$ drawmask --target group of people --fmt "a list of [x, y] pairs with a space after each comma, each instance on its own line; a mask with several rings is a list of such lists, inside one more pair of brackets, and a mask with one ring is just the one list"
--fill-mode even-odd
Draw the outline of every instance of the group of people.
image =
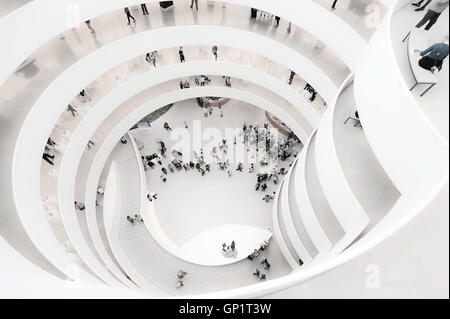
[[[127, 7], [125, 7], [124, 10], [128, 23], [129, 26], [131, 23], [132, 20], [134, 24], [135, 22], [136, 24], [136, 19], [132, 15], [129, 8]], [[148, 9], [145, 3], [142, 3], [141, 5], [142, 13], [145, 17], [145, 15], [149, 15]]]
[[129, 223], [133, 225], [137, 224], [141, 224], [145, 222], [140, 214], [136, 214], [133, 216], [129, 216], [129, 214], [126, 218]]
[[[275, 192], [271, 191], [268, 193], [270, 185], [278, 185], [281, 179], [287, 172], [286, 167], [279, 167], [279, 161], [284, 162], [292, 157], [296, 157], [297, 153], [294, 149], [295, 145], [300, 142], [296, 136], [292, 133], [285, 138], [277, 139], [269, 128], [268, 122], [265, 122], [263, 126], [243, 124], [242, 130], [239, 134], [246, 149], [251, 155], [251, 160], [255, 160], [255, 153], [250, 153], [250, 149], [255, 147], [259, 161], [252, 162], [248, 164], [248, 173], [252, 175], [256, 170], [255, 164], [259, 164], [260, 170], [256, 175], [256, 179], [255, 190], [266, 193], [262, 199], [266, 202], [272, 201], [275, 197]], [[167, 156], [167, 148], [166, 143], [160, 139], [155, 142], [158, 144], [157, 151], [147, 155], [142, 155], [141, 157], [145, 171], [157, 169], [158, 166], [160, 170], [160, 180], [165, 184], [168, 180], [169, 175], [182, 171], [197, 171], [201, 176], [205, 176], [212, 171], [212, 162], [216, 163], [219, 170], [225, 172], [228, 177], [232, 177], [234, 172], [243, 173], [245, 169], [243, 162], [239, 162], [234, 166], [228, 157], [228, 153], [231, 143], [226, 139], [220, 140], [217, 145], [211, 147], [208, 161], [205, 157], [205, 152], [203, 148], [192, 151], [192, 157], [187, 161], [183, 161], [183, 153], [177, 150], [172, 150], [171, 155], [175, 157], [167, 164], [162, 163]], [[172, 130], [168, 122], [163, 122], [164, 129], [170, 132]], [[235, 135], [232, 144], [237, 145], [237, 139]], [[125, 138], [122, 143], [126, 142]]]
[[[182, 63], [186, 62], [186, 60], [183, 46], [180, 46], [178, 52], [180, 63]], [[212, 50], [212, 54], [216, 62], [217, 60], [218, 62], [218, 52], [219, 50], [217, 45], [213, 45], [211, 49]]]
[[222, 243], [222, 247], [221, 251], [223, 256], [227, 258], [236, 258], [237, 256], [236, 244], [234, 240], [233, 240], [230, 245], [225, 244], [227, 243]]
[[281, 19], [279, 16], [274, 15], [262, 10], [259, 10], [255, 8], [251, 8], [250, 13], [250, 18], [255, 20], [259, 18], [262, 21], [272, 20], [272, 18], [275, 22], [275, 27], [278, 27]]
[[184, 285], [184, 280], [185, 278], [188, 273], [183, 270], [179, 270], [177, 274], [177, 279], [176, 288], [179, 289], [183, 287]]
[[[62, 145], [58, 145], [51, 137], [49, 137], [46, 144], [42, 157], [44, 161], [45, 161], [52, 166], [54, 166], [54, 161], [57, 153], [61, 152], [63, 149]], [[77, 96], [81, 101], [82, 103], [86, 103], [92, 101], [86, 89], [83, 89]], [[66, 110], [74, 119], [79, 114], [78, 110], [72, 104], [68, 104]], [[89, 140], [87, 144], [87, 149], [91, 149], [95, 144], [94, 140]]]
[[[415, 49], [419, 56], [419, 66], [434, 73], [439, 72], [442, 68], [444, 60], [449, 56], [449, 46], [448, 33], [446, 37], [442, 42], [436, 43], [425, 49]], [[412, 4], [412, 6], [416, 7], [415, 11], [424, 11], [429, 5], [429, 8], [421, 20], [416, 24], [415, 28], [420, 28], [425, 25], [425, 30], [430, 30], [436, 23], [443, 12], [449, 5], [449, 0], [421, 0]], [[410, 33], [406, 36], [408, 37]]]
[[308, 83], [307, 82], [304, 88], [304, 90], [310, 93], [311, 95], [310, 99], [309, 97], [310, 102], [312, 102], [316, 99], [317, 95], [317, 91]]
[[145, 58], [147, 62], [151, 64], [155, 67], [157, 66], [157, 62], [158, 52], [156, 51], [152, 51], [147, 53]]
[[[264, 258], [263, 260], [258, 263], [258, 267], [254, 273], [252, 275], [262, 281], [266, 280], [267, 276], [265, 272], [269, 271], [271, 266], [267, 258]], [[261, 243], [259, 248], [254, 250], [254, 252], [247, 257], [248, 260], [253, 261], [256, 259], [269, 247], [270, 243], [270, 239], [266, 240], [265, 240]]]
[[54, 166], [54, 164], [55, 154], [50, 154], [53, 153], [55, 150], [56, 152], [56, 142], [50, 137], [49, 137], [46, 144], [44, 153], [43, 154], [43, 159], [48, 163], [53, 166]]

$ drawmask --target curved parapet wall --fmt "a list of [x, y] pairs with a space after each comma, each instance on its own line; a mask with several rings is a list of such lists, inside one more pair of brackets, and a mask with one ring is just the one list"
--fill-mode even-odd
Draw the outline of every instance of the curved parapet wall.
[[361, 58], [355, 77], [355, 96], [359, 112], [366, 136], [377, 157], [394, 184], [402, 194], [421, 194], [440, 181], [443, 175], [448, 175], [448, 145], [420, 108], [410, 92], [400, 72], [393, 49], [390, 28], [390, 19], [386, 19], [381, 25], [373, 37]]
[[[47, 41], [73, 26], [108, 12], [133, 5], [139, 5], [142, 1], [130, 0], [112, 0], [106, 1], [100, 5], [96, 2], [85, 0], [61, 0], [56, 2], [51, 0], [34, 0], [0, 20], [0, 39], [16, 49], [5, 51], [0, 64], [0, 85], [30, 55]], [[317, 37], [321, 42], [329, 44], [333, 51], [353, 69], [359, 55], [366, 42], [361, 38], [357, 32], [331, 13], [312, 1], [306, 0], [282, 0], [277, 2], [264, 0], [237, 0], [231, 1], [250, 7], [260, 8], [278, 15], [288, 20]], [[51, 23], [42, 23], [42, 21], [51, 21]], [[16, 30], [10, 33], [9, 30]], [[24, 26], [23, 21], [27, 22]]]
[[[283, 197], [277, 198], [274, 215], [279, 217], [281, 221], [276, 230], [295, 271], [288, 275], [274, 280], [229, 291], [222, 291], [206, 296], [224, 298], [262, 295], [306, 281], [363, 253], [397, 231], [421, 211], [436, 195], [448, 181], [448, 146], [412, 99], [398, 70], [389, 40], [389, 22], [379, 29], [363, 56], [356, 72], [356, 99], [364, 130], [375, 155], [401, 194], [400, 198], [384, 218], [366, 233], [356, 238], [357, 232], [351, 232], [353, 241], [349, 238], [336, 254], [327, 254], [328, 243], [326, 234], [316, 238], [317, 248], [321, 246], [324, 252], [323, 258], [299, 270], [296, 258], [303, 250], [294, 246], [301, 240], [294, 220], [288, 215], [297, 212], [289, 206], [290, 197], [289, 184], [303, 185], [294, 181], [282, 184]], [[22, 131], [18, 145], [20, 156], [14, 165], [14, 191], [18, 207], [28, 211], [20, 215], [36, 245], [45, 246], [46, 257], [60, 269], [66, 271], [72, 261], [50, 234], [45, 233], [45, 218], [41, 209], [36, 207], [40, 201], [34, 192], [38, 187], [38, 165], [48, 134], [67, 103], [83, 87], [112, 66], [102, 51], [96, 56], [106, 58], [95, 65], [81, 63], [73, 66], [68, 74], [63, 74], [38, 102], [39, 106], [30, 113], [37, 119], [48, 118], [48, 123], [33, 123], [29, 118], [26, 123], [27, 131]], [[175, 91], [158, 96], [142, 105], [123, 113], [123, 119], [88, 128], [103, 131], [101, 148], [93, 162], [86, 186], [86, 204], [94, 212], [96, 190], [101, 172], [113, 147], [128, 128], [140, 118], [157, 108], [172, 102], [207, 94], [215, 94], [256, 104], [262, 104], [278, 110], [286, 118], [291, 118], [276, 103], [264, 99], [255, 92], [211, 86], [206, 88], [197, 88]], [[333, 226], [350, 220], [353, 213], [357, 212], [358, 231], [362, 231], [365, 217], [345, 180], [338, 162], [333, 156], [331, 165], [324, 160], [334, 149], [333, 140], [332, 119], [329, 115], [322, 122], [317, 135], [311, 139], [305, 157], [301, 158], [314, 173], [315, 184], [324, 194], [319, 199], [342, 217]], [[294, 66], [294, 70], [301, 69], [301, 63], [296, 64], [295, 59], [299, 58], [298, 52], [291, 52], [281, 45], [281, 52], [268, 48], [269, 55], [273, 52], [274, 60], [283, 60], [288, 55], [287, 63]], [[240, 31], [239, 39], [233, 39], [238, 47], [248, 48], [258, 36], [248, 35], [253, 40], [246, 43], [238, 43], [245, 31]], [[247, 0], [248, 4], [265, 9], [272, 5], [268, 0], [255, 1]], [[306, 213], [317, 210], [313, 204], [317, 204], [318, 198], [310, 195]], [[158, 47], [146, 42], [135, 54], [141, 54]], [[114, 63], [123, 62], [132, 57], [133, 53], [113, 57]], [[100, 282], [87, 271], [83, 271], [82, 280]], [[285, 18], [292, 14], [287, 7], [274, 12]], [[311, 175], [307, 170], [304, 174], [290, 174], [291, 178], [304, 177], [305, 183]], [[79, 254], [94, 271], [91, 255]], [[286, 121], [297, 132], [303, 131], [295, 121]], [[311, 5], [302, 0], [298, 2], [314, 12], [316, 4]], [[30, 203], [21, 203], [23, 193], [30, 194]], [[64, 219], [64, 226], [69, 227], [76, 219]], [[81, 67], [92, 67], [92, 75], [85, 70], [73, 71]], [[66, 195], [60, 197], [71, 198], [74, 192], [71, 187]], [[334, 100], [336, 89], [331, 93], [327, 92], [329, 100]], [[339, 188], [341, 203], [332, 191]], [[135, 2], [112, 0], [115, 5]], [[316, 230], [322, 230], [317, 220], [309, 220], [315, 223]], [[82, 241], [82, 236], [72, 234], [72, 238]], [[66, 209], [73, 205], [65, 200], [63, 204]], [[79, 163], [75, 161], [66, 167], [76, 167]], [[189, 33], [196, 28], [182, 27]], [[85, 242], [74, 248], [85, 249]], [[352, 56], [359, 57], [360, 51], [354, 51]], [[106, 268], [99, 271], [103, 275], [108, 272]], [[81, 151], [84, 142], [75, 148]], [[218, 39], [203, 40], [205, 44]], [[17, 188], [19, 182], [25, 191]], [[173, 263], [168, 262], [167, 266], [173, 267]], [[74, 213], [68, 209], [63, 213]], [[315, 71], [308, 67], [308, 73]], [[179, 42], [166, 45], [179, 45]], [[82, 138], [90, 138], [88, 134]], [[35, 0], [40, 3], [45, 0]]]
[[[219, 27], [208, 27], [194, 26], [192, 27], [176, 27], [144, 32], [120, 41], [115, 42], [98, 50], [70, 68], [55, 81], [38, 100], [27, 118], [17, 141], [13, 164], [13, 191], [17, 195], [16, 206], [23, 223], [30, 237], [42, 237], [43, 233], [38, 229], [45, 229], [44, 224], [37, 229], [32, 217], [26, 217], [27, 211], [34, 216], [36, 207], [30, 203], [36, 203], [40, 201], [39, 194], [35, 190], [39, 189], [39, 170], [40, 160], [46, 141], [52, 130], [59, 116], [63, 111], [65, 107], [81, 89], [85, 87], [99, 76], [116, 65], [124, 62], [135, 56], [142, 55], [149, 51], [172, 47], [178, 44], [182, 39], [189, 44], [204, 44], [223, 41], [225, 45], [238, 46], [243, 46], [249, 50], [261, 46], [261, 52], [271, 52], [272, 57], [276, 59], [276, 55], [272, 50], [276, 43], [265, 38], [248, 33], [248, 40], [241, 44], [242, 31]], [[302, 63], [295, 52], [291, 51], [289, 59], [298, 65], [294, 69], [299, 69], [310, 66], [312, 75], [317, 69], [309, 63]], [[45, 232], [48, 243], [41, 245], [47, 249], [53, 249], [55, 240], [50, 233]], [[24, 193], [33, 194], [34, 199], [26, 202], [22, 201], [20, 196]], [[157, 35], [161, 42], [155, 43], [154, 38], [146, 35]], [[35, 121], [35, 119], [47, 118], [44, 126], [41, 120]], [[35, 161], [30, 161], [30, 154], [34, 154]], [[277, 53], [284, 52], [282, 44]], [[216, 36], [224, 31], [219, 41]], [[108, 52], [107, 59], [104, 52]], [[41, 223], [48, 223], [44, 219]], [[71, 82], [71, 86], [66, 85]], [[64, 268], [68, 266], [60, 266]]]

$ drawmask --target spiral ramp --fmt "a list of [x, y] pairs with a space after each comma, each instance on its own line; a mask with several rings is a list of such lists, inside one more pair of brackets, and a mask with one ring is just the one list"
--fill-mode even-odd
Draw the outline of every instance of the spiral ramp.
[[[198, 12], [189, 9], [190, 1], [175, 0], [173, 9], [161, 10], [156, 0], [147, 2], [150, 15], [144, 19], [138, 12], [141, 2], [132, 0], [89, 1], [85, 0], [35, 0], [31, 1], [6, 1], [0, 12], [0, 39], [9, 46], [0, 59], [1, 182], [0, 247], [0, 281], [11, 287], [27, 287], [27, 280], [52, 287], [63, 296], [105, 297], [256, 297], [299, 284], [356, 257], [387, 238], [415, 217], [448, 183], [448, 122], [435, 122], [444, 115], [442, 98], [422, 100], [409, 90], [409, 84], [401, 65], [398, 40], [392, 30], [407, 1], [366, 1], [358, 8], [341, 8], [333, 14], [323, 0], [250, 0], [200, 1]], [[137, 141], [129, 129], [143, 117], [167, 105], [203, 96], [220, 96], [260, 107], [279, 118], [291, 128], [304, 146], [280, 185], [274, 199], [272, 217], [274, 238], [263, 256], [272, 261], [272, 271], [265, 282], [256, 282], [250, 275], [256, 262], [249, 260], [217, 267], [200, 265], [176, 255], [143, 225], [130, 225], [126, 219], [128, 214], [146, 209], [147, 186]], [[72, 119], [65, 110], [83, 88], [90, 88], [92, 100], [80, 110], [81, 116]], [[42, 154], [49, 136], [64, 144], [52, 168], [42, 161]], [[250, 7], [282, 18], [278, 28], [250, 19]], [[209, 86], [179, 90], [179, 80], [202, 75], [208, 75], [212, 80]], [[96, 206], [98, 185], [114, 185], [106, 206]], [[175, 288], [173, 276], [181, 268], [189, 274], [182, 290]], [[129, 7], [138, 20], [134, 28], [125, 27], [124, 7]], [[307, 82], [317, 90], [319, 96], [314, 102], [305, 97], [303, 88]], [[158, 50], [159, 55], [157, 68], [145, 62], [145, 53]], [[448, 97], [448, 88], [438, 85], [430, 95]], [[187, 62], [179, 63], [177, 49], [184, 46]], [[219, 46], [220, 54], [216, 62], [210, 52], [212, 44]], [[73, 201], [83, 201], [86, 207], [82, 214], [74, 208]], [[82, 21], [90, 20], [96, 31], [93, 36]], [[293, 85], [288, 84], [290, 69], [297, 73]], [[222, 76], [231, 77], [232, 88], [225, 85]], [[92, 151], [84, 151], [90, 140], [96, 141]], [[129, 143], [122, 147], [117, 143], [124, 135]], [[427, 109], [427, 103], [433, 103], [433, 115]], [[352, 118], [356, 110], [360, 119]]]

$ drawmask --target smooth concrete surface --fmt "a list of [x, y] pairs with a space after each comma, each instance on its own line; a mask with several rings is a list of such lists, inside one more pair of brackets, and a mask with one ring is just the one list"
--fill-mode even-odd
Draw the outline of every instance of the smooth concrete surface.
[[449, 189], [447, 185], [429, 206], [405, 227], [376, 247], [351, 261], [301, 285], [267, 296], [269, 298], [395, 298], [449, 298], [449, 200], [448, 195]]

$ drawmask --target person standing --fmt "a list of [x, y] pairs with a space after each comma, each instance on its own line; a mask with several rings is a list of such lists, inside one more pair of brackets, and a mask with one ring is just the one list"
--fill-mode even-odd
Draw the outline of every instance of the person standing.
[[85, 23], [87, 27], [88, 27], [91, 32], [91, 34], [95, 34], [95, 30], [91, 25], [90, 20], [86, 20]]
[[193, 9], [194, 5], [194, 3], [198, 12], [198, 0], [191, 0], [191, 3], [190, 8]]
[[88, 94], [87, 95], [86, 89], [83, 89], [79, 94], [80, 97], [83, 98], [83, 102], [86, 102], [84, 103], [91, 101], [91, 99]]
[[153, 54], [153, 51], [151, 55], [151, 53], [147, 53], [146, 56], [146, 58], [145, 58], [148, 63], [153, 64], [154, 67], [156, 67], [156, 61]]
[[215, 61], [219, 60], [218, 59], [218, 48], [215, 44], [212, 48], [212, 52], [214, 57], [215, 57]]
[[55, 143], [51, 137], [49, 137], [47, 141], [47, 145], [51, 147], [55, 147], [56, 145], [56, 141]]
[[183, 47], [180, 47], [179, 50], [179, 54], [180, 62], [183, 63], [185, 62], [185, 57]]
[[166, 121], [164, 124], [164, 128], [168, 131], [172, 131], [172, 130], [168, 123]]
[[291, 70], [289, 81], [289, 85], [292, 85], [293, 80], [296, 74], [295, 72]]
[[141, 3], [141, 7], [143, 14], [144, 15], [149, 15], [149, 13], [147, 7], [145, 3], [143, 3], [142, 5]]
[[336, 8], [337, 2], [337, 0], [334, 0], [332, 4], [331, 10], [332, 8], [333, 12]]
[[433, 1], [429, 9], [425, 15], [422, 19], [416, 26], [416, 28], [420, 28], [427, 23], [425, 30], [430, 30], [433, 25], [438, 21], [438, 19], [442, 13], [449, 5], [449, 0], [433, 0]]
[[136, 20], [133, 16], [132, 16], [130, 11], [128, 7], [126, 7], [125, 6], [124, 11], [127, 17], [128, 23], [129, 26], [131, 23], [131, 21], [132, 19], [135, 24]]
[[280, 22], [280, 17], [279, 16], [275, 16], [275, 22], [276, 22], [275, 26], [278, 27]]
[[95, 143], [91, 140], [89, 140], [87, 144], [87, 148], [90, 149], [94, 146], [95, 146]]

